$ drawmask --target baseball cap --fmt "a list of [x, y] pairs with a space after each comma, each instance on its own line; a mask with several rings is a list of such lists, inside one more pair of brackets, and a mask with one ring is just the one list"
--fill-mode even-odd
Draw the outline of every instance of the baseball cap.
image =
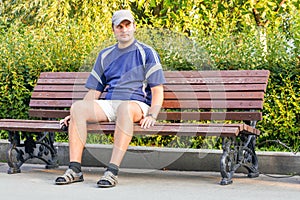
[[131, 22], [135, 21], [134, 20], [134, 17], [133, 16], [129, 10], [119, 10], [115, 12], [112, 17], [112, 23], [115, 25], [119, 25], [122, 21], [127, 20]]

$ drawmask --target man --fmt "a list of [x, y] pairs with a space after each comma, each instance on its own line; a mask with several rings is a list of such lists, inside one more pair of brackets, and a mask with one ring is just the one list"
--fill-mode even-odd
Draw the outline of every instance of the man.
[[[119, 167], [128, 147], [133, 135], [133, 123], [139, 122], [142, 128], [149, 128], [155, 124], [157, 116], [161, 108], [163, 101], [163, 85], [165, 81], [158, 54], [150, 47], [137, 41], [134, 37], [134, 33], [136, 29], [133, 16], [129, 10], [119, 10], [114, 13], [112, 19], [112, 27], [115, 37], [118, 42], [114, 45], [104, 49], [99, 54], [92, 71], [85, 85], [89, 90], [83, 100], [75, 102], [71, 107], [70, 111], [70, 115], [65, 118], [63, 123], [70, 126], [68, 127], [69, 135], [70, 161], [69, 167], [63, 176], [56, 178], [55, 183], [60, 185], [83, 181], [83, 175], [81, 171], [81, 159], [87, 135], [86, 122], [96, 122], [115, 121], [116, 125], [114, 136], [114, 143], [110, 161], [104, 174], [97, 183], [98, 187], [112, 187], [116, 185], [118, 181], [118, 177]], [[104, 100], [98, 100], [104, 90], [108, 92], [107, 93]]]

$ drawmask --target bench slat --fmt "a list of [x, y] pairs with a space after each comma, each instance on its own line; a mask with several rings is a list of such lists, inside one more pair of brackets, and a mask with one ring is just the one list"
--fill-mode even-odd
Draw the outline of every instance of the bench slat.
[[[228, 76], [232, 77], [237, 76], [235, 77], [248, 76], [259, 76], [268, 77], [269, 75], [269, 71], [267, 70], [214, 70], [212, 71], [209, 70], [205, 71], [164, 71], [165, 77], [200, 77], [223, 77]], [[61, 79], [68, 78], [73, 78], [75, 77], [83, 79], [88, 77], [90, 73], [88, 72], [79, 72], [81, 73], [75, 72], [54, 72], [56, 73], [48, 72], [42, 72], [40, 75], [40, 79], [54, 79], [63, 78]]]
[[77, 86], [71, 85], [36, 85], [34, 89], [34, 92], [41, 92], [39, 91], [46, 92], [70, 92], [74, 91], [78, 92], [82, 92], [82, 91], [86, 92], [89, 90], [87, 89], [86, 89], [84, 85], [75, 85]]
[[[158, 116], [158, 120], [212, 120], [210, 119], [219, 120], [245, 120], [249, 121], [254, 120], [261, 120], [262, 118], [262, 113], [260, 112], [206, 112], [183, 112], [185, 113], [179, 112], [163, 112], [162, 110]], [[69, 115], [69, 111], [67, 110], [52, 110], [34, 109], [30, 109], [29, 112], [30, 115], [35, 117], [46, 118], [63, 118], [68, 115]]]
[[[210, 119], [219, 120], [244, 120], [248, 121], [255, 120], [261, 120], [262, 118], [262, 113], [260, 112], [166, 112], [162, 111], [158, 116], [158, 120], [212, 120]], [[63, 118], [68, 115], [69, 115], [69, 110], [57, 110], [37, 109], [30, 109], [29, 111], [29, 115], [32, 116], [42, 118]]]
[[[245, 92], [241, 93], [240, 91], [238, 92], [185, 92], [164, 92], [164, 99], [170, 99], [187, 100], [187, 99], [191, 100], [212, 99], [238, 99], [242, 100], [249, 99], [263, 99], [265, 95], [261, 92]], [[81, 92], [74, 92], [70, 91], [72, 92], [34, 92], [31, 97], [33, 99], [42, 99], [40, 100], [47, 99], [83, 99], [86, 93], [86, 92], [79, 91]], [[102, 96], [105, 96], [105, 92], [104, 95]]]
[[[265, 83], [265, 77], [250, 77], [252, 78], [246, 77], [233, 77], [235, 78], [230, 77], [226, 77], [218, 78], [213, 77], [205, 78], [207, 77], [201, 78], [185, 78], [177, 77], [175, 78], [166, 78], [166, 85], [181, 84], [189, 84], [193, 85], [194, 84], [211, 85], [220, 84], [218, 85], [234, 84], [261, 83]], [[86, 79], [39, 79], [37, 83], [37, 84], [44, 85], [50, 85], [48, 84], [55, 85], [65, 84], [70, 85], [81, 85], [86, 83]]]
[[179, 101], [175, 100], [167, 100], [163, 102], [163, 107], [166, 108], [174, 109], [178, 108], [187, 109], [202, 109], [200, 108], [207, 109], [213, 108], [216, 109], [262, 109], [263, 101], [261, 100], [233, 100], [226, 100], [225, 102], [222, 100], [203, 100], [199, 102], [197, 102], [190, 100], [183, 100]]
[[189, 91], [191, 90], [195, 92], [208, 91], [212, 92], [215, 91], [227, 92], [232, 91], [261, 91], [265, 92], [266, 86], [266, 84], [240, 84], [220, 85], [189, 85], [184, 84], [180, 85], [165, 85], [164, 89], [166, 90], [164, 91]]
[[210, 78], [166, 78], [167, 82], [166, 85], [173, 84], [196, 84], [213, 85], [217, 84], [219, 85], [234, 84], [238, 84], [257, 83], [265, 83], [265, 78], [263, 77], [250, 77], [252, 78], [246, 77], [236, 77], [234, 78], [230, 77], [226, 77], [218, 78], [212, 77]]
[[225, 76], [234, 77], [240, 77], [244, 76], [247, 77], [251, 76], [250, 77], [256, 76], [267, 77], [269, 76], [269, 71], [267, 70], [211, 70], [213, 71], [208, 70], [206, 71], [166, 71], [165, 74], [166, 77], [191, 77], [189, 78], [196, 77], [227, 77]]
[[[187, 109], [202, 109], [200, 108], [207, 109], [213, 108], [218, 109], [224, 108], [231, 109], [262, 109], [263, 101], [261, 100], [226, 100], [225, 102], [222, 100], [203, 100], [199, 102], [196, 102], [192, 100], [179, 100], [181, 101], [173, 100], [165, 100], [163, 103], [163, 108], [168, 109], [174, 109], [178, 108]], [[38, 100], [32, 99], [30, 102], [30, 107], [35, 108], [33, 107], [44, 108], [66, 108], [71, 106], [76, 100]]]
[[[183, 84], [181, 85], [165, 85], [164, 87], [164, 91], [169, 92], [182, 91], [182, 92], [186, 91], [203, 92], [209, 91], [212, 92], [217, 91], [215, 92], [238, 91], [258, 91], [265, 92], [266, 86], [266, 84], [246, 84], [240, 85], [242, 84], [221, 85], [187, 85]], [[34, 92], [86, 92], [87, 90], [84, 85], [36, 85], [34, 89]]]
[[[137, 123], [134, 127], [134, 131], [136, 135], [167, 135], [190, 136], [237, 136], [241, 132], [248, 134], [254, 134], [258, 135], [259, 131], [247, 125], [241, 124], [187, 124], [183, 123], [175, 124], [177, 123], [169, 124], [159, 124], [159, 123], [150, 129], [142, 129]], [[18, 131], [33, 132], [39, 132], [48, 131], [61, 132], [58, 121], [29, 120], [8, 120], [10, 119], [5, 120], [1, 119], [0, 122], [0, 126], [2, 130]], [[87, 128], [89, 132], [98, 133], [112, 133], [115, 129], [115, 123], [102, 123], [100, 124], [88, 124]]]

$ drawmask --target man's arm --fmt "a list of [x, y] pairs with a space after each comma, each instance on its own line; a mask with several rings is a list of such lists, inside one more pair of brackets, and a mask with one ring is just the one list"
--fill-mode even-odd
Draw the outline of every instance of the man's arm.
[[163, 89], [163, 85], [159, 85], [152, 88], [151, 87], [152, 97], [151, 106], [148, 114], [152, 114], [154, 117], [156, 119], [160, 111], [161, 107], [163, 103], [164, 98]]
[[163, 90], [163, 85], [159, 85], [151, 88], [152, 97], [151, 106], [148, 113], [146, 117], [142, 119], [140, 123], [142, 128], [149, 128], [149, 127], [154, 125], [156, 121], [156, 119], [159, 113], [162, 106], [164, 97]]
[[83, 100], [98, 100], [102, 93], [101, 92], [96, 90], [90, 89], [85, 96]]

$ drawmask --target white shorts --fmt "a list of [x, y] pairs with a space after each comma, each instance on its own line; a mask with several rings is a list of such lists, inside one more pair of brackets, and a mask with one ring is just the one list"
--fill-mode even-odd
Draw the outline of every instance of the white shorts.
[[144, 117], [146, 116], [148, 112], [150, 107], [146, 103], [134, 100], [99, 100], [95, 100], [95, 101], [101, 108], [103, 110], [109, 121], [115, 121], [117, 116], [116, 115], [117, 110], [119, 105], [124, 102], [133, 102], [137, 103], [140, 107], [143, 113]]

